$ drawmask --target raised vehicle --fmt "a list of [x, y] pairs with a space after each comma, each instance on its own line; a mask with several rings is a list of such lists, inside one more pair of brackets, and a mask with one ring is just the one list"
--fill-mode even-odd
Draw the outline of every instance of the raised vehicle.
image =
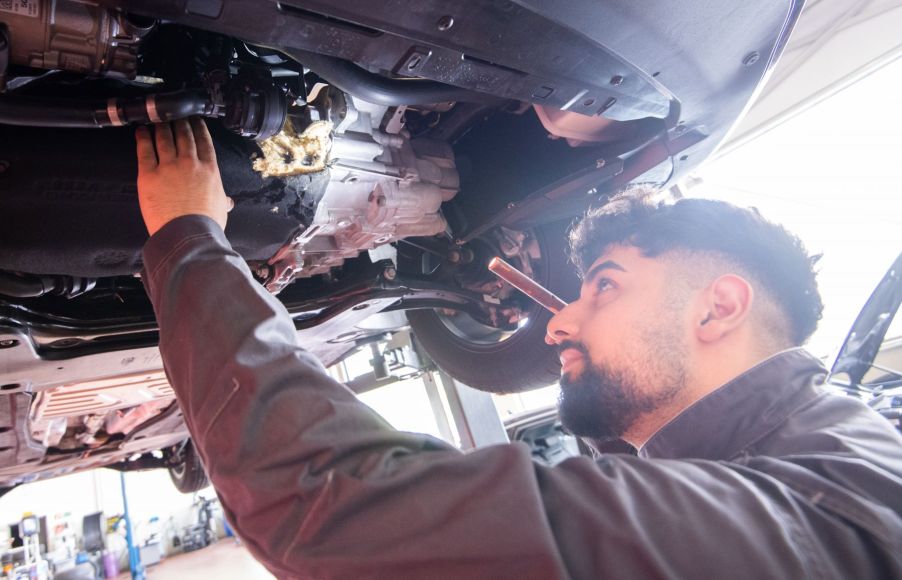
[[161, 364], [154, 315], [140, 279], [142, 247], [146, 239], [135, 192], [134, 126], [200, 115], [213, 133], [225, 191], [236, 202], [225, 233], [261, 284], [284, 303], [298, 328], [299, 342], [330, 365], [367, 343], [409, 326], [420, 346], [446, 373], [475, 388], [503, 392], [548, 385], [559, 377], [557, 354], [542, 341], [548, 314], [486, 271], [488, 260], [499, 255], [566, 300], [574, 298], [578, 283], [564, 253], [566, 227], [584, 209], [631, 185], [668, 188], [713, 152], [745, 110], [779, 56], [802, 9], [802, 0], [645, 3], [622, 0], [557, 2], [482, 0], [396, 2], [273, 0], [17, 0], [0, 5], [0, 487], [104, 465], [129, 470], [168, 466], [178, 487], [189, 492], [207, 484]]

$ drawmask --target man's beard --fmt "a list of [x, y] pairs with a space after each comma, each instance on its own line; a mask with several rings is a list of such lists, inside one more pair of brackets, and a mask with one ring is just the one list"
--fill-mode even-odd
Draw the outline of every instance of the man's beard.
[[644, 361], [632, 361], [633, 370], [641, 368], [646, 372], [629, 372], [591, 363], [585, 345], [568, 341], [561, 344], [559, 348], [574, 348], [583, 353], [584, 367], [577, 377], [563, 376], [560, 381], [559, 411], [563, 426], [578, 436], [596, 439], [608, 439], [621, 438], [640, 417], [653, 411], [672, 401], [683, 390], [685, 383], [682, 361], [675, 357], [682, 355], [674, 351], [673, 344], [663, 352], [650, 349], [645, 351], [656, 360]]

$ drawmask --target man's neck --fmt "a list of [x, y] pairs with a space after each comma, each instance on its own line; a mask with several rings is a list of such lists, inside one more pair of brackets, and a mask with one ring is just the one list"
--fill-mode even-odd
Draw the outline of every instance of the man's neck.
[[773, 356], [777, 352], [768, 352], [750, 356], [740, 361], [733, 357], [715, 358], [713, 362], [699, 366], [706, 371], [690, 378], [682, 392], [670, 402], [648, 413], [641, 415], [625, 432], [622, 439], [638, 449], [645, 445], [659, 430], [697, 401], [723, 386], [761, 362]]

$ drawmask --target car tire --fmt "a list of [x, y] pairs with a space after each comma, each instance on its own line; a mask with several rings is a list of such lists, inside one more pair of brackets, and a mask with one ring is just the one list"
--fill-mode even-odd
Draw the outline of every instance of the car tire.
[[[551, 313], [535, 304], [528, 323], [501, 342], [486, 344], [475, 342], [449, 328], [435, 309], [408, 310], [407, 315], [412, 331], [422, 348], [444, 372], [468, 386], [493, 393], [509, 393], [526, 391], [551, 385], [560, 378], [560, 365], [558, 351], [544, 343], [547, 324], [551, 318]], [[535, 271], [537, 281], [567, 302], [577, 298], [580, 282], [566, 254], [566, 236], [567, 224], [556, 224], [539, 229], [535, 233], [543, 259]]]
[[169, 467], [169, 473], [174, 486], [181, 492], [187, 494], [199, 491], [209, 486], [210, 482], [200, 458], [194, 447], [192, 442], [188, 440], [181, 452], [181, 461], [177, 464]]

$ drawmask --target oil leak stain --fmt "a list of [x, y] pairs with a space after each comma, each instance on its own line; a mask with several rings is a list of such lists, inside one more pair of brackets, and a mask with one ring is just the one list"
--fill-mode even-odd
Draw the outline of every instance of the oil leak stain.
[[332, 142], [331, 135], [333, 124], [327, 121], [316, 121], [307, 126], [302, 133], [298, 133], [290, 117], [279, 133], [272, 137], [259, 143], [262, 155], [253, 160], [253, 169], [265, 177], [284, 177], [319, 172], [325, 169]]

